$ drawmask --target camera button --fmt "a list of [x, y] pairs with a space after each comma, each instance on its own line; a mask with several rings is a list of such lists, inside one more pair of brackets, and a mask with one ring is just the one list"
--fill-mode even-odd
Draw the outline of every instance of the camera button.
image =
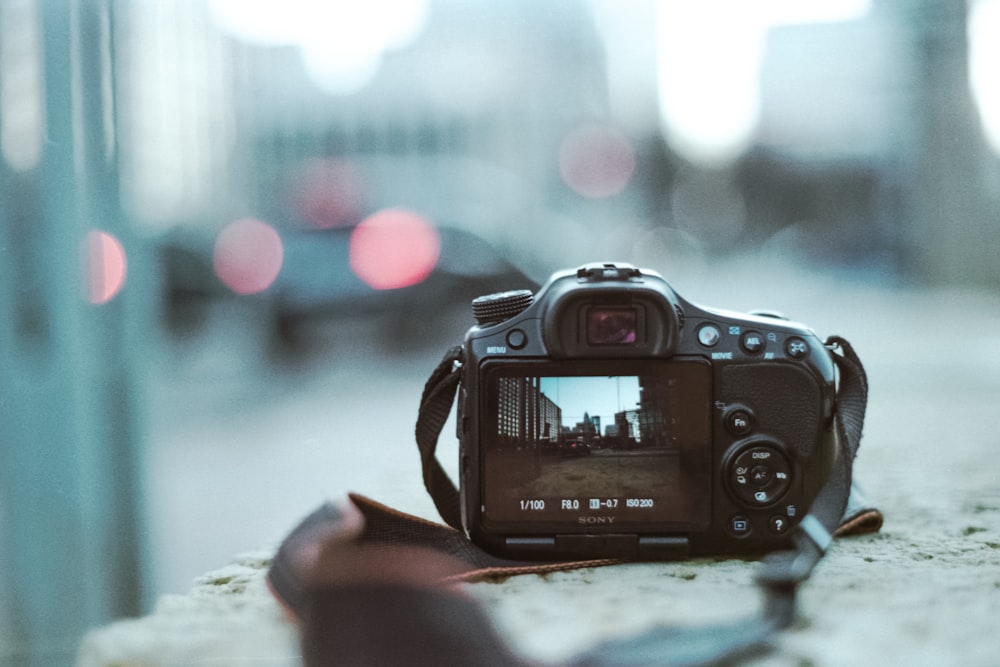
[[697, 333], [698, 339], [701, 344], [706, 347], [714, 347], [721, 339], [721, 332], [715, 325], [707, 324], [700, 328]]
[[749, 535], [752, 529], [751, 521], [746, 517], [741, 515], [738, 515], [731, 517], [729, 527], [732, 534], [738, 537], [743, 537]]
[[731, 490], [737, 499], [751, 507], [764, 507], [772, 504], [785, 494], [791, 484], [792, 470], [787, 458], [774, 446], [766, 442], [752, 445], [745, 449], [730, 463], [728, 472]]
[[507, 334], [506, 339], [507, 344], [511, 349], [519, 350], [526, 346], [527, 342], [527, 336], [524, 331], [517, 329], [513, 329]]
[[794, 336], [787, 339], [784, 346], [785, 351], [788, 356], [794, 359], [799, 360], [804, 359], [809, 353], [809, 346], [805, 340], [796, 336]]
[[757, 354], [763, 351], [766, 346], [766, 342], [764, 336], [758, 332], [754, 331], [746, 331], [741, 338], [741, 346], [744, 351], [750, 354]]
[[786, 534], [790, 527], [790, 520], [788, 517], [781, 515], [772, 515], [769, 520], [769, 528], [772, 533], [778, 535]]
[[754, 467], [750, 472], [750, 476], [752, 483], [760, 487], [763, 487], [769, 484], [772, 478], [772, 473], [769, 467], [762, 465]]
[[748, 410], [739, 408], [728, 412], [725, 416], [725, 426], [730, 433], [736, 436], [743, 436], [750, 432], [753, 428], [754, 421], [752, 413]]

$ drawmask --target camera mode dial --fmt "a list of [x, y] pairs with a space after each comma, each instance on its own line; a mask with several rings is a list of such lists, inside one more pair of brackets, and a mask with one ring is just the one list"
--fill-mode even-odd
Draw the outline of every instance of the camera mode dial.
[[528, 290], [514, 290], [476, 297], [472, 302], [473, 316], [480, 325], [500, 322], [515, 316], [533, 304], [534, 294]]

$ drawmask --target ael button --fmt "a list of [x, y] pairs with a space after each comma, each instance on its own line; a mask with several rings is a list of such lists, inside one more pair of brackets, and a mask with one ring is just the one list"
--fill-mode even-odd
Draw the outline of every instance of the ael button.
[[766, 343], [763, 335], [755, 331], [747, 331], [742, 335], [740, 343], [743, 350], [749, 354], [758, 354], [763, 351], [766, 346]]

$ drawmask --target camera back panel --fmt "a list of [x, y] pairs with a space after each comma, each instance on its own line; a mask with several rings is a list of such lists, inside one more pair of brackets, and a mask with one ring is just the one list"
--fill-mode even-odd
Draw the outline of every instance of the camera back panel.
[[834, 408], [834, 370], [826, 348], [808, 328], [779, 318], [747, 316], [698, 307], [680, 298], [658, 274], [619, 265], [596, 265], [554, 276], [533, 299], [468, 331], [458, 424], [463, 522], [471, 538], [491, 552], [514, 558], [618, 557], [648, 559], [682, 558], [698, 554], [763, 552], [787, 546], [789, 529], [804, 515], [826, 477], [826, 468], [837, 444], [829, 427]]

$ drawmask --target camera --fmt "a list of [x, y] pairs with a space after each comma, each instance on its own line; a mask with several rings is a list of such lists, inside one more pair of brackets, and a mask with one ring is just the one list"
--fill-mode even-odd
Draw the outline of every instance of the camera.
[[665, 561], [701, 555], [762, 553], [790, 546], [790, 530], [806, 513], [826, 478], [839, 445], [832, 424], [835, 409], [836, 375], [830, 352], [811, 329], [774, 314], [741, 314], [694, 305], [678, 295], [658, 273], [623, 263], [598, 263], [554, 274], [536, 293], [522, 289], [475, 298], [472, 305], [477, 324], [466, 333], [457, 424], [462, 525], [471, 540], [494, 555], [514, 559], [616, 558]]

